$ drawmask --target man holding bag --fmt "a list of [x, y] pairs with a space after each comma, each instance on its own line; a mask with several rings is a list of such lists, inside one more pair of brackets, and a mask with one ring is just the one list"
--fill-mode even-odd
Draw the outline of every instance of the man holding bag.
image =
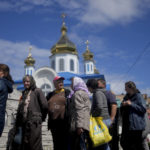
[[[87, 82], [87, 86], [90, 92], [93, 93], [92, 103], [91, 112], [92, 117], [101, 117], [103, 118], [103, 122], [108, 126], [106, 127], [109, 127], [111, 123], [110, 117], [108, 111], [107, 101], [106, 97], [102, 91], [98, 87], [98, 85], [97, 80], [93, 79], [89, 79]], [[106, 143], [102, 145], [97, 147], [93, 148], [93, 150], [103, 149], [106, 150], [110, 150], [108, 143]]]

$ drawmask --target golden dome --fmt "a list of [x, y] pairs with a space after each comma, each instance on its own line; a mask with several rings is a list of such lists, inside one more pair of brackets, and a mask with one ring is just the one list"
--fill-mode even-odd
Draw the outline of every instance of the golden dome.
[[96, 66], [94, 66], [94, 73], [96, 74], [100, 74], [98, 70], [97, 71]]
[[24, 60], [24, 62], [26, 65], [27, 66], [34, 66], [35, 62], [34, 58], [32, 57], [31, 50], [32, 48], [30, 46], [29, 51], [28, 57]]
[[67, 26], [66, 28], [65, 23], [64, 20], [61, 28], [61, 31], [62, 33], [60, 38], [57, 43], [53, 46], [52, 45], [51, 51], [52, 55], [60, 53], [69, 53], [73, 54], [78, 55], [78, 52], [77, 52], [75, 44], [69, 40], [69, 38], [67, 36]]
[[93, 55], [94, 57], [93, 53], [91, 53], [88, 47], [89, 41], [88, 40], [85, 42], [87, 45], [86, 51], [83, 53], [83, 57], [85, 61], [93, 61]]

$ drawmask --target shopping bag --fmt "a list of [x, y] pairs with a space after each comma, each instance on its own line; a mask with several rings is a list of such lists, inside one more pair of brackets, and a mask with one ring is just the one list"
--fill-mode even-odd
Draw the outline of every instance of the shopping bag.
[[18, 127], [17, 132], [14, 138], [14, 142], [19, 145], [21, 145], [22, 139], [22, 127]]
[[83, 150], [87, 150], [86, 143], [86, 138], [84, 134], [85, 133], [81, 133], [80, 138], [80, 149]]
[[90, 130], [89, 134], [93, 144], [93, 147], [96, 147], [109, 142], [110, 140], [111, 142], [112, 137], [110, 136], [109, 131], [107, 127], [103, 122], [103, 118], [101, 117], [92, 117], [91, 115], [90, 120]]

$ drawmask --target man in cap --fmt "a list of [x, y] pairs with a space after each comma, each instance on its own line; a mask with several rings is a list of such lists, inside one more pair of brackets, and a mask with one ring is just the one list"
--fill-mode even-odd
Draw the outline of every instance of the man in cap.
[[48, 94], [46, 98], [47, 98], [48, 102], [49, 111], [48, 116], [48, 129], [50, 129], [52, 134], [54, 147], [54, 150], [60, 150], [60, 146], [61, 148], [61, 150], [66, 150], [67, 148], [67, 137], [68, 133], [67, 128], [67, 123], [68, 123], [66, 115], [66, 110], [67, 98], [70, 92], [70, 91], [64, 88], [63, 80], [64, 82], [65, 78], [63, 77], [57, 76], [53, 79], [54, 87], [55, 85], [55, 90], [49, 93]]

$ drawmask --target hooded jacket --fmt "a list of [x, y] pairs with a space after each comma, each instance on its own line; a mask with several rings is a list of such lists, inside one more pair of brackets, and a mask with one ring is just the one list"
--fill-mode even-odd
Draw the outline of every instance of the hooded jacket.
[[2, 134], [5, 122], [5, 116], [6, 102], [8, 97], [8, 93], [12, 93], [13, 89], [12, 85], [13, 83], [5, 78], [0, 78], [0, 137]]

